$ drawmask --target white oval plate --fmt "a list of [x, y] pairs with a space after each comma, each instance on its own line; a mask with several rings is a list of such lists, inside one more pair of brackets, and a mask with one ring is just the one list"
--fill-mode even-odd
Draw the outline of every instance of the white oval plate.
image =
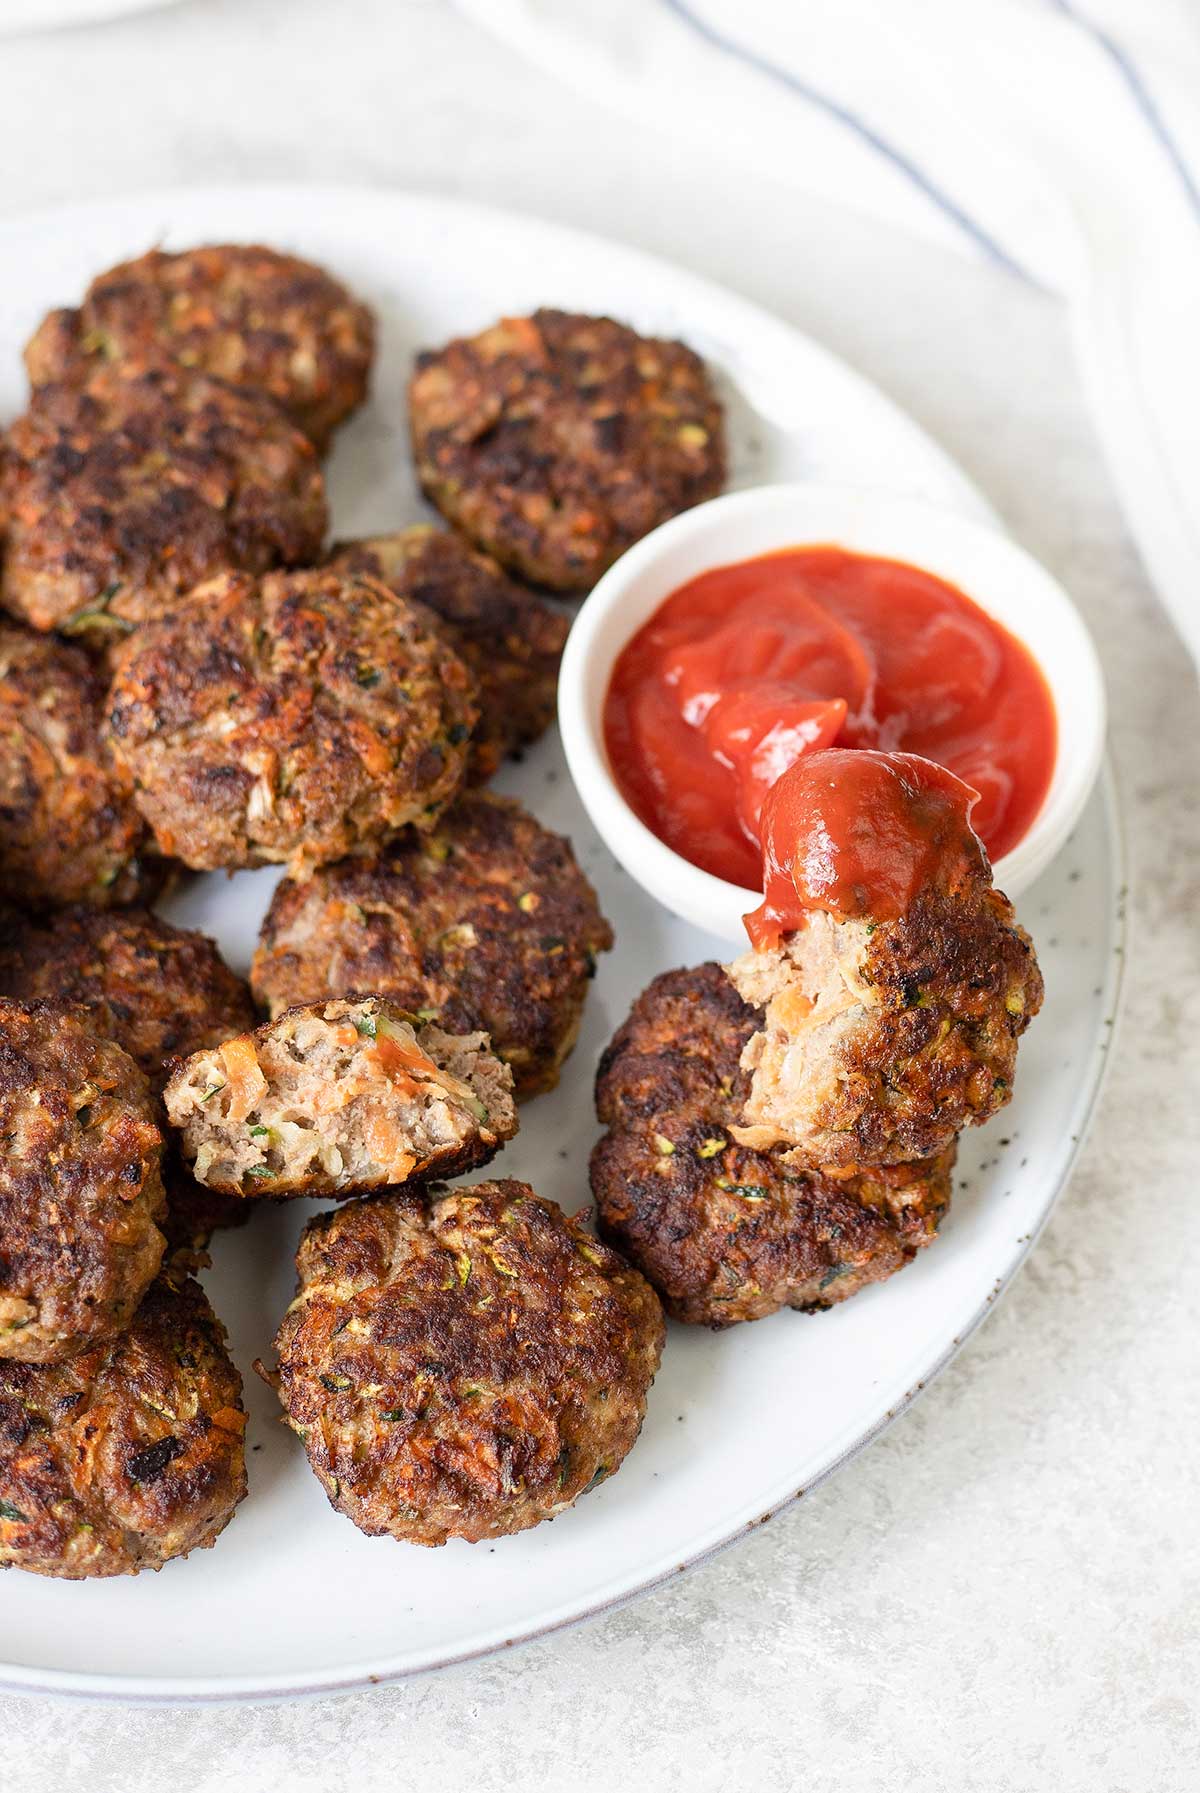
[[[495, 1544], [428, 1551], [364, 1537], [332, 1511], [252, 1368], [292, 1294], [291, 1248], [309, 1202], [263, 1211], [245, 1231], [219, 1236], [207, 1283], [248, 1384], [250, 1496], [214, 1549], [136, 1579], [72, 1585], [14, 1573], [4, 1578], [1, 1685], [133, 1700], [261, 1698], [344, 1688], [453, 1662], [525, 1639], [609, 1606], [714, 1551], [829, 1474], [882, 1428], [951, 1357], [1022, 1261], [1067, 1175], [1099, 1087], [1117, 992], [1122, 907], [1119, 835], [1107, 786], [1095, 796], [1069, 846], [1021, 904], [1046, 972], [1047, 1008], [1026, 1039], [1013, 1107], [964, 1143], [956, 1201], [937, 1244], [900, 1276], [824, 1316], [783, 1315], [721, 1335], [673, 1327], [642, 1437], [620, 1473], [553, 1524]], [[421, 514], [405, 446], [403, 389], [413, 349], [540, 303], [611, 312], [646, 330], [683, 335], [720, 369], [731, 410], [735, 484], [806, 478], [900, 490], [986, 516], [984, 503], [945, 456], [868, 384], [793, 330], [730, 294], [641, 254], [556, 227], [438, 199], [337, 190], [245, 190], [148, 196], [2, 223], [0, 411], [9, 416], [23, 401], [17, 351], [45, 308], [72, 300], [93, 272], [156, 243], [261, 239], [325, 261], [377, 305], [384, 325], [374, 401], [339, 439], [331, 474], [337, 532], [391, 527]], [[524, 1110], [522, 1134], [496, 1165], [574, 1210], [588, 1203], [586, 1160], [596, 1134], [590, 1087], [596, 1057], [638, 993], [658, 971], [721, 954], [720, 945], [661, 910], [615, 867], [586, 822], [553, 737], [500, 780], [551, 826], [569, 833], [618, 933], [592, 991], [581, 1040], [559, 1090]], [[175, 919], [207, 927], [244, 969], [274, 873], [198, 879], [168, 910]]]

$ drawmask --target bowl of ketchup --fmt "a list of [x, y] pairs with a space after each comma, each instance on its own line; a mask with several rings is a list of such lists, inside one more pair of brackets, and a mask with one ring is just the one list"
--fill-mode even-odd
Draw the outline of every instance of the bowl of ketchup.
[[637, 881], [674, 913], [730, 941], [744, 938], [742, 920], [763, 898], [761, 815], [770, 789], [799, 759], [834, 748], [844, 769], [835, 825], [873, 840], [876, 861], [887, 859], [886, 822], [862, 805], [847, 753], [913, 754], [944, 768], [975, 793], [970, 822], [990, 855], [999, 887], [1016, 897], [1046, 868], [1073, 828], [1100, 770], [1105, 732], [1105, 689], [1094, 645], [1069, 596], [1045, 569], [1001, 532], [919, 502], [876, 493], [797, 485], [754, 489], [711, 500], [661, 526], [619, 559], [585, 601], [568, 641], [559, 684], [559, 716], [568, 763], [585, 807], [607, 846]]

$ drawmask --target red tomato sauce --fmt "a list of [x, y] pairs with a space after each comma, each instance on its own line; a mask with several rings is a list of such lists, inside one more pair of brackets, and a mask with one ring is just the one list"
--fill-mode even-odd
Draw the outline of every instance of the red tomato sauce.
[[841, 918], [895, 919], [909, 909], [920, 890], [939, 880], [950, 882], [965, 869], [982, 870], [983, 852], [970, 818], [976, 797], [970, 788], [934, 761], [911, 754], [833, 748], [802, 756], [769, 790], [761, 812], [763, 904], [745, 920], [751, 944], [761, 949], [802, 926], [812, 909], [826, 910]]
[[745, 888], [761, 889], [760, 816], [767, 793], [784, 772], [804, 755], [829, 746], [917, 754], [947, 768], [979, 795], [971, 821], [993, 858], [1001, 857], [1025, 835], [1043, 802], [1056, 760], [1056, 721], [1053, 701], [1040, 669], [1021, 643], [955, 587], [913, 566], [826, 546], [786, 550], [711, 570], [676, 590], [624, 647], [614, 667], [603, 714], [606, 746], [618, 787], [645, 825], [691, 863]]

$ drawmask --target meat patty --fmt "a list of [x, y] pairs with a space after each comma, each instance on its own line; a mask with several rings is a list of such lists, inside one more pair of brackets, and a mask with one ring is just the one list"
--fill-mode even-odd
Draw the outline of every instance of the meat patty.
[[198, 1283], [172, 1269], [160, 1275], [122, 1334], [60, 1364], [0, 1363], [0, 1564], [67, 1580], [133, 1574], [213, 1544], [246, 1493], [242, 1381], [227, 1352], [225, 1334]]
[[522, 1182], [498, 1181], [441, 1193], [428, 1203], [407, 1195], [377, 1196], [309, 1222], [296, 1255], [300, 1285], [276, 1338], [279, 1398], [333, 1506], [365, 1532], [435, 1546], [453, 1537], [477, 1541], [523, 1530], [557, 1514], [618, 1468], [638, 1436], [665, 1336], [661, 1308], [649, 1285], [616, 1254]]
[[255, 1012], [247, 987], [223, 961], [214, 942], [200, 933], [177, 928], [144, 908], [133, 908], [106, 913], [80, 907], [67, 910], [44, 921], [23, 920], [0, 932], [0, 993], [26, 1002], [42, 999], [86, 1006], [95, 1016], [97, 1030], [116, 1041], [142, 1069], [155, 1093], [161, 1090], [168, 1073], [165, 1060], [213, 1045], [255, 1025]]
[[366, 992], [385, 994], [404, 1009], [428, 1015], [453, 1032], [486, 1031], [494, 1051], [512, 1070], [516, 1093], [525, 1097], [553, 1087], [578, 1033], [586, 993], [598, 953], [612, 947], [613, 934], [566, 840], [542, 828], [518, 803], [483, 793], [461, 797], [432, 834], [400, 836], [374, 858], [349, 859], [322, 869], [305, 882], [281, 881], [265, 917], [250, 976], [257, 1001], [275, 1014], [289, 1005]]
[[508, 578], [494, 560], [476, 552], [451, 533], [418, 524], [398, 532], [335, 545], [327, 564], [336, 569], [378, 578], [401, 597], [424, 605], [437, 616], [449, 642], [470, 670], [477, 684], [480, 715], [471, 742], [468, 776], [476, 783], [491, 778], [505, 758], [538, 739], [554, 720], [559, 665], [569, 626], [566, 618]]
[[974, 869], [948, 886], [927, 886], [900, 919], [876, 923], [813, 911], [806, 927], [785, 937], [780, 947], [746, 953], [727, 969], [742, 996], [765, 1014], [746, 1046], [743, 1063], [752, 1075], [736, 1138], [749, 1148], [784, 1144], [797, 1164], [851, 1169], [929, 1158], [944, 1150], [965, 1126], [981, 1124], [1011, 1099], [1019, 1038], [1042, 1004], [1043, 983], [1031, 943], [1004, 894], [992, 888], [985, 858]]
[[186, 1059], [166, 1085], [165, 1100], [169, 1121], [180, 1131], [183, 1154], [201, 1184], [233, 1195], [343, 1195], [441, 1173], [451, 1175], [487, 1161], [517, 1129], [510, 1074], [489, 1052], [485, 1035], [455, 1036], [429, 1025], [414, 1029], [404, 1012], [389, 1002], [372, 999], [292, 1008], [262, 1027]]
[[264, 577], [230, 574], [199, 587], [169, 615], [143, 629], [118, 659], [109, 701], [106, 732], [114, 758], [134, 782], [136, 799], [164, 852], [199, 870], [287, 861], [298, 871], [368, 848], [408, 823], [428, 829], [463, 780], [469, 736], [477, 715], [469, 673], [425, 617], [378, 582], [314, 571]]
[[374, 353], [374, 321], [370, 310], [320, 267], [259, 245], [217, 245], [172, 254], [156, 250], [106, 271], [92, 282], [79, 309], [52, 312], [26, 347], [25, 360], [33, 387], [86, 374], [105, 364], [174, 362], [270, 397], [321, 451], [337, 425], [363, 402]]
[[148, 834], [124, 781], [117, 774], [101, 744], [99, 723], [102, 687], [85, 656], [76, 648], [0, 623], [0, 897], [38, 909], [83, 901], [97, 906], [130, 901], [155, 887], [158, 878], [143, 856]]
[[0, 999], [0, 1280], [0, 1357], [33, 1362], [60, 1362], [118, 1334], [128, 1323], [158, 1270], [165, 1244], [158, 1225], [166, 1210], [160, 1170], [162, 1143], [146, 1078], [118, 1045], [97, 1035], [87, 1011]]
[[55, 629], [105, 650], [147, 620], [170, 610], [191, 587], [228, 569], [260, 573], [313, 560], [319, 555], [327, 517], [321, 468], [313, 447], [268, 398], [182, 368], [131, 369], [104, 367], [82, 385], [62, 381], [39, 389], [29, 411], [10, 428], [0, 456], [0, 511], [8, 531], [0, 582], [0, 604], [41, 631]]
[[741, 1111], [750, 1079], [739, 1061], [760, 1017], [741, 1000], [719, 964], [663, 973], [639, 998], [601, 1060], [596, 1085], [597, 1111], [609, 1130], [592, 1152], [591, 1179], [601, 1232], [649, 1278], [674, 1319], [719, 1328], [764, 1317], [785, 1306], [809, 1312], [830, 1307], [902, 1268], [933, 1238], [950, 1201], [954, 1145], [934, 1159], [850, 1175], [798, 1168], [781, 1149], [753, 1151], [738, 1144], [732, 1126]]
[[530, 317], [504, 319], [476, 336], [418, 356], [410, 391], [410, 422], [422, 489], [448, 520], [501, 563], [536, 584], [566, 592], [586, 591], [625, 549], [663, 521], [721, 490], [726, 476], [723, 411], [701, 359], [681, 343], [643, 337], [616, 321], [542, 309]]

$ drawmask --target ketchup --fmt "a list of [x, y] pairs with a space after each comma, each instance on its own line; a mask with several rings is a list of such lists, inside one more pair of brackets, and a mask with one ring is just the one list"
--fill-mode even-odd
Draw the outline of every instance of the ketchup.
[[913, 566], [827, 546], [790, 549], [711, 570], [674, 591], [621, 651], [607, 692], [604, 721], [607, 752], [618, 786], [643, 823], [687, 860], [743, 888], [761, 889], [760, 819], [767, 793], [787, 769], [804, 756], [830, 747], [915, 754], [947, 768], [979, 795], [971, 821], [991, 854], [999, 858], [1021, 840], [1041, 807], [1055, 766], [1056, 722], [1053, 701], [1039, 668], [1023, 645], [954, 586]]
[[970, 862], [981, 868], [984, 856], [970, 819], [977, 795], [945, 768], [917, 755], [836, 748], [801, 757], [770, 789], [761, 814], [763, 904], [745, 920], [751, 943], [757, 948], [776, 944], [781, 935], [803, 926], [810, 911], [820, 908], [842, 918], [895, 919], [908, 910], [919, 890]]

